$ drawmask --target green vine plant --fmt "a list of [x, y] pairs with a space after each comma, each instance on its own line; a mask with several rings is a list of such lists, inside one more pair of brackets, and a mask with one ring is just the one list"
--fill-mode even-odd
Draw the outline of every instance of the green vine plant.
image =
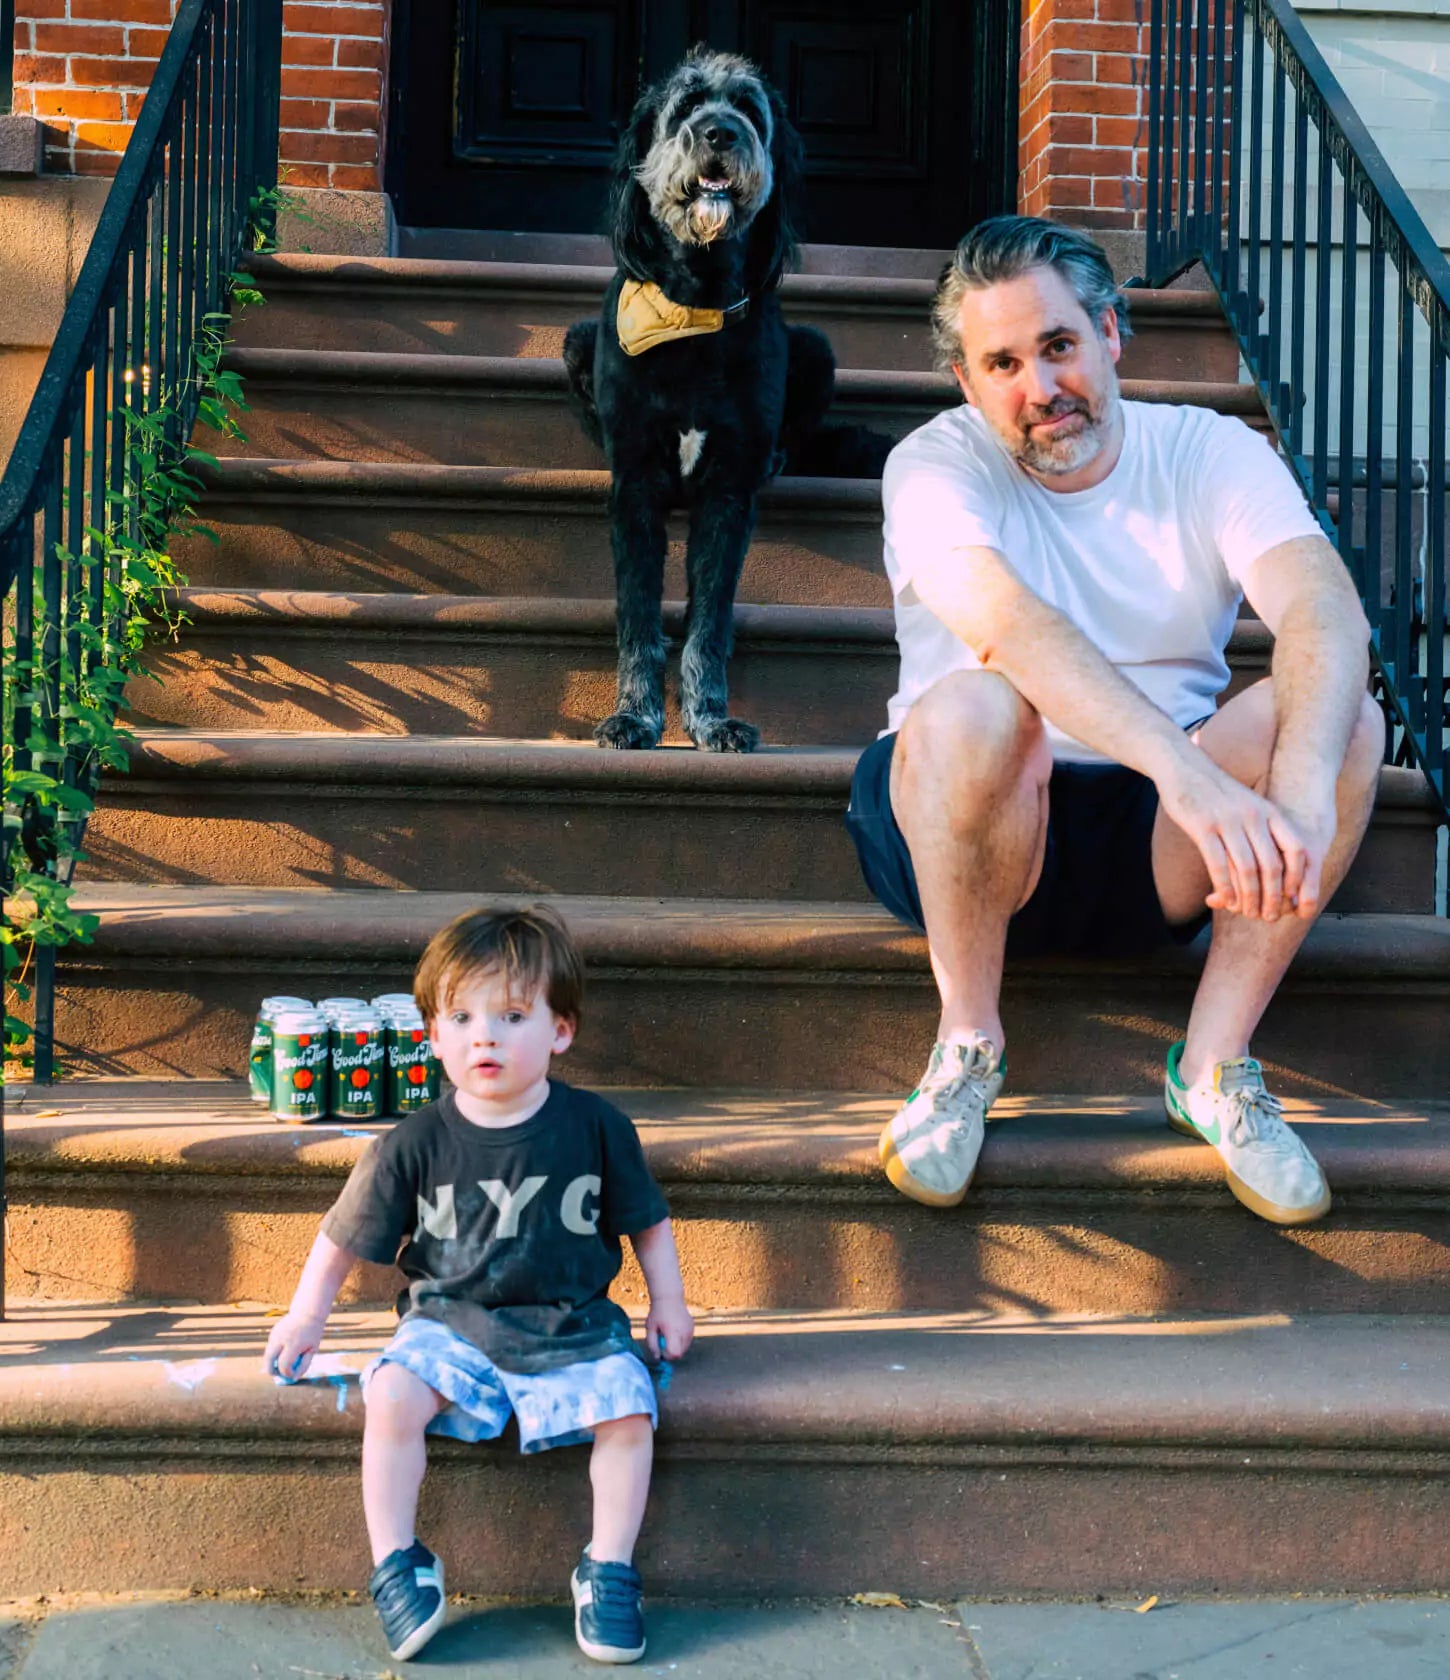
[[[83, 572], [63, 546], [55, 550], [66, 575], [101, 581], [101, 611], [92, 618], [67, 601], [54, 671], [44, 667], [39, 625], [31, 658], [20, 658], [13, 606], [7, 602], [3, 643], [3, 843], [7, 899], [3, 930], [6, 1077], [21, 1073], [31, 1064], [31, 1028], [20, 1012], [32, 999], [35, 951], [91, 941], [99, 918], [74, 908], [72, 879], [101, 771], [126, 769], [133, 733], [117, 719], [126, 683], [143, 672], [147, 648], [160, 639], [174, 639], [185, 622], [175, 594], [186, 582], [171, 551], [178, 538], [200, 536], [216, 542], [216, 534], [196, 517], [203, 485], [196, 468], [216, 465], [215, 457], [189, 442], [176, 446], [188, 396], [196, 398], [197, 419], [225, 438], [246, 442], [239, 418], [247, 409], [239, 373], [223, 366], [233, 307], [265, 302], [253, 275], [239, 271], [227, 277], [228, 308], [203, 316], [183, 379], [159, 389], [155, 407], [124, 409], [108, 418], [124, 432], [114, 445], [126, 453], [120, 490], [107, 496], [101, 524], [87, 526]], [[256, 193], [250, 206], [251, 250], [271, 250], [278, 211], [311, 220], [281, 187]], [[42, 600], [41, 565], [34, 563], [34, 600]], [[28, 748], [29, 765], [15, 764], [16, 747]], [[28, 715], [27, 740], [17, 741], [18, 725]]]

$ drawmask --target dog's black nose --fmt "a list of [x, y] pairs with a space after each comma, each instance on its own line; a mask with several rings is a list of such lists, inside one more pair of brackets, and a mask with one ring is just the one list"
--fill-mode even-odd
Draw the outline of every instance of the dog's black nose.
[[703, 131], [703, 140], [717, 146], [735, 143], [740, 138], [739, 130], [733, 125], [721, 119], [714, 119], [709, 127]]

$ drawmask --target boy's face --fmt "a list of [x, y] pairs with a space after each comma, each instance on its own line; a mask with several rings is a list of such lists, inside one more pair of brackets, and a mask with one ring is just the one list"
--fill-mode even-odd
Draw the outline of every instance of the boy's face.
[[450, 989], [445, 978], [445, 1004], [430, 1028], [434, 1049], [455, 1088], [486, 1101], [503, 1101], [524, 1094], [548, 1073], [552, 1056], [567, 1050], [574, 1036], [574, 1022], [555, 1015], [548, 1005], [543, 986], [528, 999], [510, 991], [502, 969], [469, 977]]

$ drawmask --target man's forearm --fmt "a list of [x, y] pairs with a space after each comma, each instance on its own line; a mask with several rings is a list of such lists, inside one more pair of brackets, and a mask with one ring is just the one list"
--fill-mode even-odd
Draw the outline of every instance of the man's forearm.
[[984, 668], [1004, 675], [1041, 715], [1068, 734], [1111, 759], [1141, 772], [1156, 782], [1190, 749], [1182, 731], [1103, 656], [1093, 643], [1056, 609], [1024, 591], [994, 637], [977, 650]]
[[1299, 600], [1287, 611], [1278, 629], [1272, 662], [1277, 729], [1267, 792], [1275, 803], [1292, 812], [1333, 806], [1335, 788], [1366, 688], [1368, 672], [1367, 626], [1356, 600], [1336, 597]]

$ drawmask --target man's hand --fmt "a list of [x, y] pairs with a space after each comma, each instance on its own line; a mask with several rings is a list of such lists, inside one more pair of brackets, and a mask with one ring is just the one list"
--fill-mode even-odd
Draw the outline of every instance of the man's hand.
[[1335, 831], [1332, 809], [1326, 830], [1322, 816], [1294, 817], [1227, 774], [1201, 751], [1180, 764], [1158, 787], [1165, 812], [1197, 846], [1213, 885], [1205, 901], [1207, 906], [1271, 923], [1290, 913], [1309, 920], [1317, 914], [1322, 865]]
[[682, 1296], [660, 1298], [652, 1296], [646, 1326], [646, 1345], [652, 1357], [658, 1359], [662, 1357], [672, 1361], [682, 1356], [693, 1342], [694, 1322]]
[[308, 1316], [290, 1311], [275, 1323], [269, 1337], [263, 1363], [266, 1374], [280, 1377], [287, 1381], [295, 1381], [304, 1375], [319, 1346], [326, 1324], [326, 1316]]

